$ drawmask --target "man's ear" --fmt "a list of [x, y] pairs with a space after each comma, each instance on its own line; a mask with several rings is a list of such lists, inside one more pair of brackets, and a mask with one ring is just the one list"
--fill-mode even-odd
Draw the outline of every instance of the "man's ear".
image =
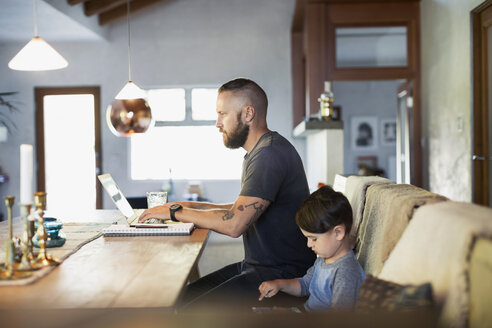
[[243, 107], [243, 114], [245, 118], [245, 121], [248, 123], [252, 122], [254, 118], [256, 113], [254, 107], [250, 105]]
[[346, 229], [344, 225], [338, 225], [336, 226], [335, 226], [333, 230], [334, 230], [335, 234], [335, 238], [340, 241], [345, 237], [346, 233]]

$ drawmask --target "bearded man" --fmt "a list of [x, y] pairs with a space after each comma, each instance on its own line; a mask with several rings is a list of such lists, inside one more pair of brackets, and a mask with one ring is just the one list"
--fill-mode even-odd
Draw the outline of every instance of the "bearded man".
[[215, 204], [199, 202], [174, 202], [146, 210], [138, 220], [142, 222], [150, 218], [167, 219], [172, 218], [184, 222], [193, 222], [196, 226], [209, 229], [233, 237], [243, 236], [245, 256], [243, 261], [229, 265], [188, 285], [183, 298], [183, 304], [206, 305], [216, 304], [217, 301], [227, 304], [255, 305], [258, 297], [258, 287], [264, 280], [287, 279], [302, 276], [315, 260], [315, 254], [308, 249], [306, 241], [295, 222], [296, 212], [302, 203], [309, 195], [309, 189], [301, 159], [292, 144], [278, 133], [268, 129], [266, 120], [268, 101], [264, 90], [257, 84], [249, 79], [239, 78], [226, 83], [219, 88], [216, 109], [218, 116], [216, 126], [223, 135], [224, 145], [229, 148], [244, 148], [247, 153], [244, 158], [240, 194], [233, 204]]

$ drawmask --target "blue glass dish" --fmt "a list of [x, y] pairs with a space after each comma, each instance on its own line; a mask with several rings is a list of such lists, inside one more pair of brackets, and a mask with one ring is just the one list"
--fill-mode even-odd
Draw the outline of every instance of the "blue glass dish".
[[[55, 247], [59, 247], [63, 246], [66, 240], [66, 234], [61, 230], [63, 223], [52, 217], [44, 217], [44, 225], [47, 234], [46, 247], [50, 248]], [[36, 233], [32, 240], [33, 242], [33, 246], [39, 248], [39, 239]], [[35, 227], [37, 230], [38, 221], [36, 221]]]

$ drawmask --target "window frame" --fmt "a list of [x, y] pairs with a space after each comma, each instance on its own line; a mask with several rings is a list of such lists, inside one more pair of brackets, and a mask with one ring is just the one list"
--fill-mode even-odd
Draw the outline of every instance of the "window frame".
[[185, 119], [182, 121], [155, 121], [155, 127], [170, 126], [198, 126], [215, 125], [217, 120], [193, 120], [192, 115], [192, 98], [191, 94], [193, 89], [217, 89], [218, 91], [219, 86], [203, 85], [195, 85], [191, 87], [189, 86], [170, 86], [150, 88], [145, 88], [145, 91], [151, 90], [166, 89], [184, 89], [185, 93]]

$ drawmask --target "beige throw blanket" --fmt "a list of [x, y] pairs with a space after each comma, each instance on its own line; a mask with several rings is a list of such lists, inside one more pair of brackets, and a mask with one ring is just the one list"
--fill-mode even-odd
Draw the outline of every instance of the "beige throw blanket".
[[377, 276], [381, 270], [390, 253], [393, 249], [414, 214], [415, 209], [426, 204], [444, 201], [445, 197], [430, 192], [412, 185], [400, 184], [381, 184], [369, 186], [366, 195], [366, 202], [357, 242], [356, 253], [359, 261], [366, 273]]
[[353, 223], [352, 228], [350, 233], [351, 243], [353, 247], [355, 245], [356, 241], [363, 215], [364, 207], [366, 200], [366, 193], [368, 187], [374, 184], [394, 184], [394, 182], [388, 179], [376, 176], [349, 176], [346, 181], [344, 193], [351, 205], [353, 212]]

